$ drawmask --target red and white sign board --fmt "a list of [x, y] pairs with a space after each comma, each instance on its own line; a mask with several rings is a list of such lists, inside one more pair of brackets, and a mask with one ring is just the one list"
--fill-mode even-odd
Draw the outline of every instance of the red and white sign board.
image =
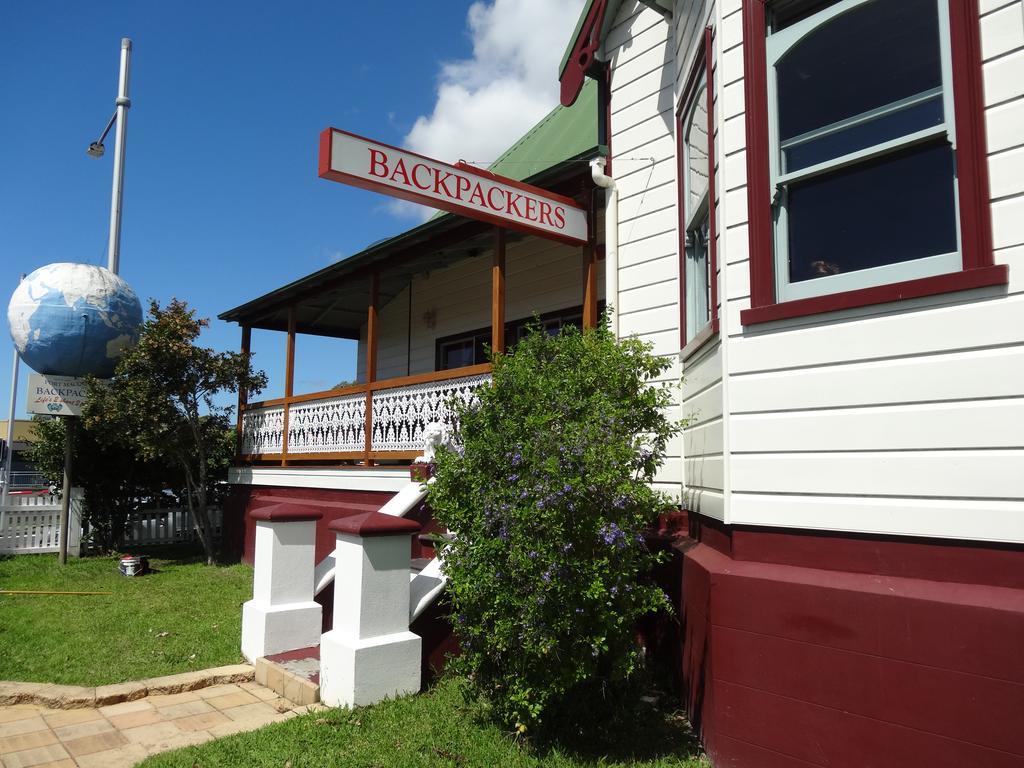
[[546, 190], [461, 164], [452, 165], [329, 127], [320, 134], [319, 177], [348, 184], [566, 243], [575, 245], [588, 243], [588, 213], [570, 198], [550, 193]]

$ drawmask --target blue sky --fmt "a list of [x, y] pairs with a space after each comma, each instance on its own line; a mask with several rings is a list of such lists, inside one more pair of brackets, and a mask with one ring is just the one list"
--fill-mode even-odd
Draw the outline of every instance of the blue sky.
[[[396, 206], [388, 198], [316, 178], [317, 136], [331, 125], [447, 159], [490, 160], [557, 103], [556, 65], [583, 0], [512, 0], [367, 3], [174, 2], [39, 3], [27, 0], [7, 3], [0, 35], [0, 290], [4, 308], [21, 274], [58, 260], [106, 265], [113, 141], [99, 161], [85, 154], [113, 111], [121, 36], [134, 41], [120, 273], [144, 301], [182, 298], [213, 322], [202, 342], [217, 348], [238, 348], [239, 328], [215, 320], [217, 314], [414, 225], [423, 214]], [[354, 358], [350, 343], [299, 338], [295, 390], [314, 391], [351, 377]], [[279, 395], [283, 384], [283, 334], [255, 332], [256, 363], [272, 376], [266, 396]], [[6, 334], [0, 348], [0, 417], [7, 418], [12, 347]], [[22, 417], [27, 369], [22, 365], [18, 417]], [[516, 116], [493, 114], [496, 101]]]

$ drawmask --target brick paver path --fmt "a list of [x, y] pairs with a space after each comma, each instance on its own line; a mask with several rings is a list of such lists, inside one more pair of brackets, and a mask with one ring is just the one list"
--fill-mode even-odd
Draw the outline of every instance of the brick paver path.
[[128, 768], [149, 755], [252, 729], [291, 717], [308, 709], [277, 697], [276, 693], [254, 683], [218, 685], [179, 694], [157, 695], [97, 708], [58, 710], [32, 705], [0, 706], [0, 764], [5, 768]]

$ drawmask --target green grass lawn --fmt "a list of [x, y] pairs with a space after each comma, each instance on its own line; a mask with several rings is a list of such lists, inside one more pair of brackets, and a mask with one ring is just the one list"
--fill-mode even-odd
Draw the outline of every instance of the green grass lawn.
[[684, 718], [650, 709], [638, 714], [629, 731], [607, 735], [604, 744], [588, 740], [586, 749], [563, 746], [532, 747], [482, 719], [482, 707], [465, 703], [458, 679], [447, 679], [428, 693], [354, 710], [333, 710], [308, 714], [254, 731], [158, 755], [140, 764], [139, 768], [336, 768], [419, 768], [425, 766], [528, 768], [547, 766], [554, 768], [576, 768], [584, 766], [642, 766], [652, 768], [701, 768], [708, 767]]
[[174, 549], [153, 550], [149, 564], [157, 572], [131, 579], [120, 575], [116, 557], [70, 558], [62, 569], [53, 555], [23, 555], [0, 558], [0, 590], [110, 591], [110, 596], [0, 596], [0, 679], [94, 686], [183, 672], [240, 662], [241, 604], [251, 597], [252, 569], [244, 565], [207, 567], [197, 551]]

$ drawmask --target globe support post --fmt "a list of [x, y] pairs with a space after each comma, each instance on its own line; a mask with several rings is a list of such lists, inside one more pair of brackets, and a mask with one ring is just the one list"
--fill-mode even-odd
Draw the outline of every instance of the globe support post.
[[59, 565], [65, 565], [67, 560], [70, 507], [72, 484], [73, 439], [76, 421], [74, 417], [65, 417], [65, 451], [62, 490], [61, 509], [59, 521]]

